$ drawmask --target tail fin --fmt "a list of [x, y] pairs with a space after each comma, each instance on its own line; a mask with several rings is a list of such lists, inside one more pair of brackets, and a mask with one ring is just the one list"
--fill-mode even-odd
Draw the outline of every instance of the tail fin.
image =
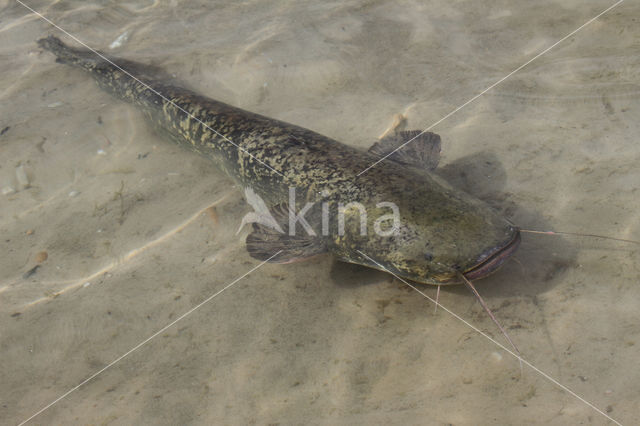
[[[74, 48], [66, 45], [57, 37], [51, 35], [36, 42], [42, 48], [53, 53], [56, 57], [56, 62], [78, 67], [90, 72], [99, 81], [110, 80], [111, 77], [121, 72], [138, 81], [142, 81], [148, 84], [157, 84], [157, 82], [161, 82], [165, 84], [176, 83], [174, 77], [168, 74], [161, 69], [155, 66], [143, 64], [120, 58], [112, 57], [94, 49]], [[100, 70], [103, 72], [97, 75], [94, 71]]]
[[70, 47], [65, 44], [57, 37], [51, 35], [37, 41], [38, 45], [42, 48], [51, 52], [57, 57], [56, 61], [60, 63], [78, 66], [85, 68], [91, 68], [100, 58], [91, 51], [84, 49], [78, 49]]

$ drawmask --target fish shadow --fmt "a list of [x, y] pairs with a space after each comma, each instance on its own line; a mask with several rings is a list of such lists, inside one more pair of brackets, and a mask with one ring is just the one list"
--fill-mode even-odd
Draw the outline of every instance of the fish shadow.
[[[545, 292], [561, 281], [561, 277], [569, 270], [578, 267], [576, 242], [557, 236], [523, 234], [521, 244], [517, 252], [495, 273], [474, 283], [484, 297], [533, 296]], [[504, 191], [507, 179], [507, 172], [494, 154], [488, 150], [464, 157], [438, 168], [435, 173], [444, 179], [454, 188], [468, 193], [485, 202], [502, 215], [523, 229], [553, 229], [539, 212], [521, 207], [512, 201], [510, 193]], [[334, 261], [330, 275], [335, 284], [342, 287], [358, 287], [382, 282], [387, 274], [358, 265]], [[465, 286], [443, 286], [442, 289], [454, 293], [469, 293]]]
[[393, 276], [385, 272], [369, 268], [361, 265], [350, 263], [340, 261], [334, 258], [331, 266], [330, 277], [334, 284], [339, 287], [350, 288], [355, 288], [370, 285], [378, 284], [383, 281], [392, 279]]
[[[546, 291], [561, 282], [561, 278], [571, 269], [578, 267], [576, 242], [559, 236], [523, 234], [519, 249], [496, 273], [477, 282], [477, 287], [486, 297], [499, 296], [533, 296]], [[435, 172], [455, 188], [466, 192], [485, 202], [504, 217], [523, 229], [548, 230], [554, 228], [540, 212], [517, 205], [512, 199], [512, 194], [506, 191], [507, 173], [495, 154], [490, 151], [484, 151], [458, 159]], [[465, 288], [451, 287], [451, 291], [467, 292]]]

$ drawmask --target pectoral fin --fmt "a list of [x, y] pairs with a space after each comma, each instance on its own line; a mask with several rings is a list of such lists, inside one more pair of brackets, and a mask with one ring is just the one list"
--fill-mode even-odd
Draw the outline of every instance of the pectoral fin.
[[285, 232], [279, 224], [282, 221], [278, 219], [273, 215], [284, 217], [286, 217], [286, 206], [276, 206], [273, 212], [269, 209], [262, 198], [251, 188], [247, 187], [245, 190], [245, 197], [248, 203], [254, 210], [253, 212], [249, 212], [243, 217], [240, 225], [235, 235], [239, 234], [242, 229], [246, 224], [253, 223], [259, 223], [268, 227], [270, 227], [280, 232]]
[[[269, 259], [269, 263], [291, 263], [304, 260], [310, 257], [327, 252], [327, 248], [326, 243], [322, 237], [318, 236], [309, 236], [302, 230], [302, 235], [294, 235], [292, 236], [287, 233], [281, 233], [274, 229], [257, 223], [253, 223], [253, 231], [246, 237], [246, 245], [249, 255], [254, 258], [263, 261]], [[275, 253], [279, 252], [275, 257], [271, 258]]]
[[[326, 239], [318, 235], [309, 235], [303, 227], [297, 226], [295, 235], [289, 235], [289, 207], [285, 204], [279, 204], [269, 209], [270, 215], [276, 223], [276, 227], [269, 223], [265, 223], [261, 221], [252, 223], [253, 231], [246, 237], [246, 247], [250, 256], [261, 261], [269, 259], [269, 263], [291, 263], [304, 260], [310, 257], [327, 252]], [[279, 254], [272, 258], [275, 253]]]
[[408, 131], [400, 131], [387, 135], [372, 145], [368, 152], [383, 157], [391, 153], [388, 158], [401, 164], [422, 168], [429, 170], [434, 170], [437, 166], [440, 158], [441, 140], [439, 135], [429, 132], [422, 132], [418, 130], [412, 130]]

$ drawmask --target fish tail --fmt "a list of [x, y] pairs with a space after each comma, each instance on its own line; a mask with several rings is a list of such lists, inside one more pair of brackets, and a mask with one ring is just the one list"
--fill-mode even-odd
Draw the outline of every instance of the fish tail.
[[155, 105], [160, 103], [155, 91], [147, 90], [150, 84], [158, 85], [158, 78], [162, 78], [162, 73], [153, 67], [122, 59], [109, 57], [97, 51], [81, 48], [74, 48], [67, 45], [58, 38], [51, 35], [36, 42], [40, 47], [54, 54], [57, 62], [80, 68], [88, 72], [97, 82], [99, 87], [120, 99], [130, 103], [147, 104]]
[[94, 67], [99, 57], [89, 50], [72, 48], [63, 43], [60, 39], [51, 35], [37, 41], [38, 45], [42, 48], [54, 54], [57, 62], [77, 66], [83, 68], [90, 69]]

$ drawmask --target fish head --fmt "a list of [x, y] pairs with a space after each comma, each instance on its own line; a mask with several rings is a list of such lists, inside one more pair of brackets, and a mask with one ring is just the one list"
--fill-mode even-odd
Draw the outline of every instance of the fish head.
[[342, 209], [343, 233], [335, 238], [333, 250], [340, 259], [393, 273], [398, 276], [420, 283], [442, 285], [461, 283], [461, 273], [470, 280], [483, 278], [497, 270], [518, 248], [520, 241], [520, 232], [516, 227], [483, 202], [463, 192], [454, 189], [435, 176], [416, 175], [407, 180], [397, 181], [388, 178], [389, 184], [372, 189], [373, 196], [362, 203], [366, 205], [366, 230], [362, 225], [362, 209]]

